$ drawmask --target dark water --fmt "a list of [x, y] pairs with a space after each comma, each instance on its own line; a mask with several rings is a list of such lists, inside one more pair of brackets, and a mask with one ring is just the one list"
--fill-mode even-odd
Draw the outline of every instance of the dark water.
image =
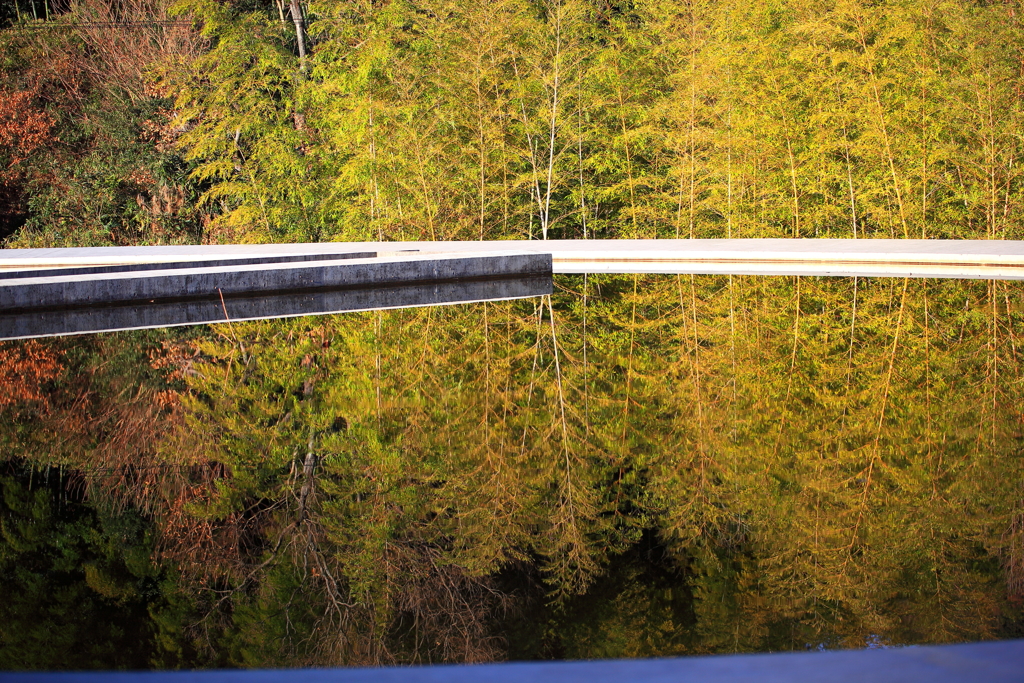
[[1024, 496], [1021, 449], [1024, 426], [1024, 285], [1004, 282], [696, 276], [559, 277], [551, 298], [6, 343], [0, 346], [0, 438], [3, 445], [0, 558], [0, 668], [343, 665], [518, 659], [621, 657], [958, 642], [1024, 636]]

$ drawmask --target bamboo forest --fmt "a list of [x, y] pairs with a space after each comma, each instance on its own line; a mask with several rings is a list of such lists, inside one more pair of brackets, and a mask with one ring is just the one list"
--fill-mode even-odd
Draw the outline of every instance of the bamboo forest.
[[[976, 279], [591, 273], [555, 275], [552, 295], [512, 300], [0, 342], [0, 669], [167, 669], [398, 665], [847, 649], [1024, 638], [1024, 282]], [[479, 0], [11, 0], [0, 7], [0, 246], [6, 249], [307, 242], [665, 238], [1024, 239], [1024, 4], [1016, 0]]]

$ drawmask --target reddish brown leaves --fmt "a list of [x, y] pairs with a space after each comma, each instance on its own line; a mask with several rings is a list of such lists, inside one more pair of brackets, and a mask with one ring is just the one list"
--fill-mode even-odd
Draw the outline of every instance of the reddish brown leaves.
[[54, 123], [47, 113], [34, 105], [35, 93], [28, 91], [10, 91], [6, 89], [0, 89], [0, 149], [8, 155], [8, 168], [16, 165], [28, 158], [38, 147], [48, 144], [52, 141], [51, 133]]
[[30, 402], [42, 413], [48, 413], [51, 407], [49, 394], [44, 389], [46, 383], [56, 379], [62, 371], [63, 367], [54, 351], [35, 341], [6, 344], [0, 347], [0, 386], [4, 387], [0, 394], [0, 408]]

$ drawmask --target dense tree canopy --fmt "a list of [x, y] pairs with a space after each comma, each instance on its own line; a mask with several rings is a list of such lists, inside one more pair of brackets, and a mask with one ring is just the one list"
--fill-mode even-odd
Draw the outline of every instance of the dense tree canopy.
[[[27, 220], [10, 245], [356, 239], [607, 237], [1021, 237], [1021, 10], [1016, 3], [898, 1], [821, 3], [791, 0], [763, 3], [643, 0], [494, 0], [470, 4], [436, 0], [302, 3], [305, 62], [296, 56], [298, 34], [284, 4], [182, 0], [169, 9], [158, 0], [108, 4], [103, 0], [79, 0], [46, 21], [23, 21], [2, 32], [5, 43], [0, 113], [17, 110], [18, 143], [3, 143], [9, 231]], [[89, 27], [97, 18], [114, 22], [100, 32]]]

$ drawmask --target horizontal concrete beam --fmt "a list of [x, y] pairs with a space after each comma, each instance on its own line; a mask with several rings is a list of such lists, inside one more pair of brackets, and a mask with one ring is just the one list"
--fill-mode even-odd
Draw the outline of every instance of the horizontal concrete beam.
[[352, 311], [432, 306], [513, 299], [545, 295], [552, 292], [552, 277], [525, 275], [510, 279], [466, 280], [377, 286], [370, 288], [351, 288], [219, 297], [211, 297], [150, 303], [130, 302], [118, 304], [15, 312], [0, 311], [0, 339], [19, 339], [152, 328], [329, 314]]
[[0, 249], [0, 270], [7, 268], [29, 268], [33, 267], [56, 268], [171, 262], [188, 262], [211, 261], [210, 265], [219, 265], [214, 262], [226, 259], [257, 258], [270, 258], [280, 256], [303, 256], [311, 254], [344, 256], [354, 253], [366, 253], [371, 250], [353, 248], [350, 243], [306, 243], [214, 245], [177, 245], [129, 247], [42, 248], [38, 249]]
[[[0, 310], [7, 315], [129, 302], [158, 302], [166, 300], [254, 296], [307, 289], [372, 288], [391, 284], [496, 277], [516, 278], [548, 273], [691, 273], [1024, 279], [1024, 241], [769, 239], [728, 240], [584, 240], [437, 242], [388, 242], [140, 247], [42, 250], [0, 250]], [[81, 329], [118, 329], [127, 323], [81, 323]], [[145, 315], [171, 323], [172, 315], [151, 310]], [[196, 315], [193, 319], [218, 317], [211, 314]], [[85, 313], [67, 317], [85, 321]], [[93, 321], [103, 317], [92, 311]]]
[[0, 268], [0, 280], [34, 277], [47, 277], [77, 275], [99, 275], [113, 273], [184, 269], [201, 267], [206, 268], [222, 266], [249, 266], [274, 263], [303, 262], [366, 258], [374, 258], [378, 255], [374, 252], [354, 252], [348, 253], [301, 254], [268, 256], [207, 257], [187, 260], [157, 261], [119, 264], [66, 266], [18, 268]]
[[0, 279], [0, 312], [33, 311], [138, 301], [152, 301], [324, 289], [381, 287], [391, 285], [450, 281], [472, 279], [550, 276], [552, 258], [547, 254], [409, 254], [399, 257], [364, 259], [321, 260], [250, 265], [183, 268], [175, 269]]
[[196, 258], [321, 254], [343, 250], [369, 252], [394, 256], [414, 251], [425, 254], [536, 253], [551, 253], [554, 273], [715, 273], [750, 274], [1024, 279], [1024, 241], [987, 240], [793, 239], [674, 240], [524, 240], [445, 242], [378, 242], [254, 245], [184, 246], [46, 250], [0, 250], [0, 270], [63, 265], [130, 263]]
[[[545, 241], [437, 243], [402, 243], [403, 248], [415, 248], [424, 253], [470, 253], [476, 250], [509, 248], [552, 253], [554, 273], [647, 273], [918, 277], [1024, 279], [1024, 241], [770, 239], [711, 240], [553, 240]], [[349, 247], [372, 248], [385, 252], [387, 243], [360, 243]]]
[[319, 314], [358, 310], [410, 307], [537, 296], [551, 292], [551, 255], [535, 253], [430, 254], [411, 252], [368, 258], [369, 251], [338, 252], [336, 244], [333, 251], [310, 254], [264, 251], [260, 253], [223, 249], [194, 261], [187, 260], [196, 254], [157, 252], [156, 264], [143, 259], [155, 256], [148, 249], [120, 264], [106, 256], [99, 260], [92, 250], [80, 251], [77, 265], [56, 269], [57, 262], [38, 259], [30, 266], [0, 271], [0, 339], [10, 339]]

